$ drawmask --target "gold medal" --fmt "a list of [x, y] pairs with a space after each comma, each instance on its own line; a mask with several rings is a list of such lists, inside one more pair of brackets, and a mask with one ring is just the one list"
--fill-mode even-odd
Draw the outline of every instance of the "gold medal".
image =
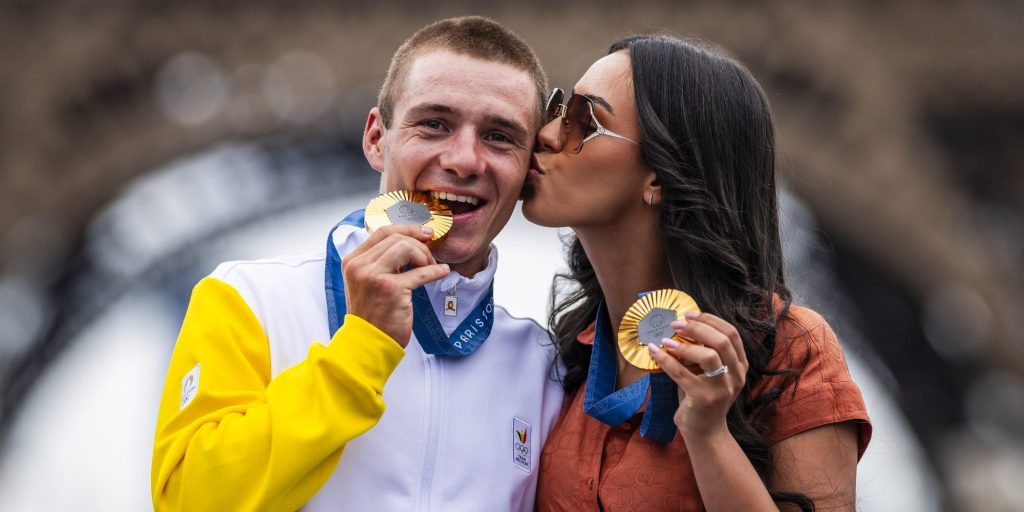
[[365, 224], [368, 231], [372, 232], [384, 226], [399, 224], [424, 225], [433, 228], [433, 234], [431, 242], [435, 242], [446, 236], [453, 224], [453, 218], [450, 209], [441, 203], [420, 192], [399, 190], [381, 194], [370, 201], [365, 210]]
[[682, 318], [685, 312], [701, 312], [694, 299], [684, 292], [672, 289], [662, 289], [648, 293], [631, 305], [625, 314], [618, 330], [618, 344], [620, 352], [629, 363], [647, 372], [659, 373], [663, 370], [653, 359], [647, 347], [648, 342], [660, 346], [662, 338], [671, 338], [683, 342], [690, 342], [679, 336], [671, 326], [671, 322]]

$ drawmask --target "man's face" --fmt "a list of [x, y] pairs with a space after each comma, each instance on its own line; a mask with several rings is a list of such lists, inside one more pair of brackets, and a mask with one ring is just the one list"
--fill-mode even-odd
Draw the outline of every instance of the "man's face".
[[463, 275], [471, 275], [485, 267], [490, 243], [508, 221], [519, 197], [528, 166], [536, 127], [535, 116], [538, 100], [530, 74], [508, 65], [440, 50], [419, 56], [410, 66], [402, 90], [397, 97], [390, 128], [385, 128], [376, 108], [371, 111], [364, 134], [364, 151], [371, 166], [383, 173], [381, 191], [414, 190], [437, 196], [453, 210], [454, 224], [446, 238], [431, 249], [436, 259], [449, 264]]

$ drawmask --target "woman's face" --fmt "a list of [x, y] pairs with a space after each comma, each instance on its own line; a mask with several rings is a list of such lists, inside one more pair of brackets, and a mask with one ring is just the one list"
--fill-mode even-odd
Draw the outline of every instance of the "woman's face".
[[[586, 142], [578, 154], [574, 154], [576, 147], [563, 147], [560, 141], [561, 119], [557, 118], [541, 128], [538, 137], [538, 150], [524, 190], [523, 213], [530, 221], [543, 226], [583, 228], [617, 223], [633, 217], [630, 213], [637, 209], [648, 208], [644, 199], [644, 188], [653, 173], [643, 164], [640, 145], [611, 136], [599, 135]], [[633, 90], [630, 58], [625, 50], [606, 56], [594, 63], [577, 83], [573, 92], [592, 98], [596, 118], [606, 129], [640, 142], [640, 131]], [[597, 127], [592, 123], [585, 133], [590, 135]]]

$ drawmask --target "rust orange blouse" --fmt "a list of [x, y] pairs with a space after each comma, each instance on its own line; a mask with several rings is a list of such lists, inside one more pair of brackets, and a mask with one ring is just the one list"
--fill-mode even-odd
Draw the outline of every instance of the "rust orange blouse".
[[[541, 511], [570, 510], [574, 512], [595, 511], [695, 511], [704, 510], [685, 444], [678, 433], [670, 443], [662, 444], [642, 438], [639, 432], [641, 412], [621, 425], [609, 426], [585, 414], [582, 405], [585, 386], [581, 386], [557, 422], [542, 451], [536, 508]], [[820, 426], [852, 420], [858, 425], [858, 460], [863, 454], [871, 437], [871, 427], [860, 390], [850, 377], [845, 358], [832, 330], [820, 315], [806, 308], [792, 306], [788, 317], [779, 322], [776, 349], [770, 363], [770, 368], [791, 368], [799, 371], [799, 376], [775, 402], [776, 415], [769, 443], [773, 444], [795, 434]], [[772, 377], [760, 383], [752, 392], [756, 395], [779, 385], [781, 377]], [[593, 327], [579, 335], [581, 343], [593, 343]]]

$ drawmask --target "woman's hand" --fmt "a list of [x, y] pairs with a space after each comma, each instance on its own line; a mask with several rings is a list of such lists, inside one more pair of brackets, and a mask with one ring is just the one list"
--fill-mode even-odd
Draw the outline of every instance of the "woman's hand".
[[690, 440], [727, 432], [726, 414], [743, 388], [748, 365], [741, 338], [735, 327], [717, 316], [707, 313], [686, 313], [686, 321], [673, 322], [672, 326], [678, 334], [695, 343], [683, 343], [670, 339], [663, 340], [663, 350], [650, 343], [649, 348], [654, 359], [679, 388], [680, 405], [674, 417], [675, 424], [685, 439]]

